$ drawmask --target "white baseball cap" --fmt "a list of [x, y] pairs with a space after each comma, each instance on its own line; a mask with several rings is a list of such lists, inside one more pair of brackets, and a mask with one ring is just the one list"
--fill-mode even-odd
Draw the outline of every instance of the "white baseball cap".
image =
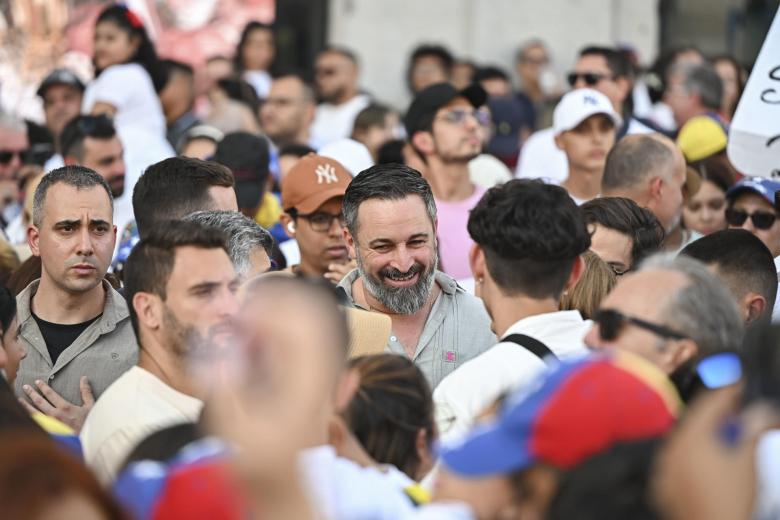
[[616, 113], [610, 100], [602, 93], [593, 89], [583, 88], [573, 90], [564, 95], [554, 110], [553, 117], [553, 128], [556, 135], [572, 129], [591, 116], [598, 114], [603, 114], [609, 117], [618, 129], [622, 124], [622, 118]]

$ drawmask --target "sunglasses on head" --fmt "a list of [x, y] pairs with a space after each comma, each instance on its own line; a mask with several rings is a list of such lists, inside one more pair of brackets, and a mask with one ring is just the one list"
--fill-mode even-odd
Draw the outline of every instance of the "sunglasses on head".
[[606, 341], [614, 341], [619, 337], [626, 324], [631, 324], [653, 333], [663, 338], [677, 340], [686, 339], [687, 336], [664, 326], [651, 323], [642, 319], [625, 315], [615, 310], [605, 309], [597, 312], [593, 319], [599, 326], [599, 335]]
[[578, 80], [581, 78], [587, 86], [594, 86], [604, 79], [613, 79], [614, 76], [596, 73], [589, 73], [591, 72], [581, 73], [572, 72], [567, 75], [567, 80], [570, 86], [574, 87]]
[[28, 155], [28, 150], [0, 150], [0, 164], [5, 165], [9, 164], [15, 156], [19, 158], [20, 162], [24, 163]]
[[746, 211], [732, 208], [728, 208], [725, 213], [727, 223], [732, 226], [741, 227], [749, 217], [750, 218], [755, 228], [761, 230], [765, 230], [771, 228], [777, 219], [777, 215], [775, 213], [760, 211], [752, 213], [747, 213]]

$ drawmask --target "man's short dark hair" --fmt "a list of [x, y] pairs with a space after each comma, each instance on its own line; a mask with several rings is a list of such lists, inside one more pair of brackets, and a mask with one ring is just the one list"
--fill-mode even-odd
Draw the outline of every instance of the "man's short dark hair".
[[268, 142], [266, 138], [247, 132], [241, 131], [227, 134], [217, 145], [213, 161], [225, 166], [233, 173], [238, 204], [240, 209], [255, 209], [261, 205], [269, 173], [270, 152]]
[[316, 150], [307, 145], [298, 143], [289, 143], [291, 144], [286, 144], [280, 147], [278, 153], [278, 157], [287, 156], [294, 156], [300, 158], [304, 157], [310, 153], [316, 153]]
[[631, 199], [620, 197], [600, 197], [584, 203], [581, 207], [586, 224], [590, 225], [595, 224], [628, 236], [632, 240], [631, 259], [631, 268], [636, 267], [645, 258], [659, 251], [665, 237], [665, 232], [662, 225], [651, 211], [638, 205]]
[[497, 79], [509, 82], [510, 78], [507, 72], [499, 66], [487, 66], [478, 68], [472, 81], [477, 82]]
[[355, 67], [359, 67], [359, 61], [357, 56], [354, 52], [350, 50], [345, 47], [333, 45], [329, 45], [324, 48], [319, 54], [333, 53], [338, 54], [344, 57], [353, 63]]
[[653, 134], [631, 136], [619, 140], [607, 155], [602, 182], [602, 193], [608, 194], [614, 190], [634, 188], [647, 179], [655, 172], [673, 170], [676, 158], [670, 147]]
[[95, 139], [110, 139], [117, 135], [112, 120], [102, 113], [101, 115], [79, 115], [72, 119], [66, 124], [61, 133], [59, 139], [59, 151], [63, 157], [73, 157], [80, 161], [84, 159], [84, 140], [88, 137]]
[[589, 46], [582, 49], [579, 54], [579, 57], [592, 56], [602, 56], [605, 60], [612, 74], [617, 77], [631, 78], [633, 75], [633, 69], [630, 62], [625, 54], [614, 48], [599, 46]]
[[576, 258], [590, 247], [590, 237], [580, 210], [563, 188], [546, 184], [538, 180], [517, 179], [489, 189], [471, 212], [468, 223], [470, 237], [483, 249], [489, 273], [506, 295], [524, 295], [534, 298], [559, 298], [572, 271]]
[[391, 111], [388, 106], [376, 103], [372, 103], [358, 113], [355, 119], [353, 127], [353, 135], [359, 131], [367, 131], [373, 127], [384, 127], [386, 123], [386, 118]]
[[431, 188], [428, 183], [417, 170], [402, 164], [378, 164], [363, 171], [353, 179], [347, 188], [344, 196], [342, 209], [347, 228], [353, 237], [357, 237], [358, 227], [358, 212], [360, 204], [370, 199], [391, 200], [401, 200], [409, 196], [416, 195], [421, 197], [426, 206], [428, 215], [432, 222], [436, 221], [436, 207]]
[[748, 231], [741, 229], [727, 229], [702, 237], [685, 247], [680, 254], [694, 258], [717, 268], [719, 275], [738, 299], [749, 291], [762, 295], [768, 304], [767, 316], [771, 316], [778, 288], [777, 274], [772, 254], [762, 241]]
[[55, 169], [43, 176], [35, 191], [33, 202], [32, 219], [33, 223], [36, 227], [40, 227], [42, 222], [44, 212], [43, 208], [48, 190], [54, 185], [61, 183], [76, 188], [77, 190], [88, 189], [98, 186], [104, 189], [107, 195], [113, 215], [113, 199], [110, 188], [104, 178], [91, 169], [83, 166], [75, 165], [70, 165]]
[[216, 186], [233, 188], [235, 179], [229, 169], [224, 166], [214, 162], [185, 157], [172, 157], [149, 166], [137, 182], [133, 192], [133, 208], [139, 235], [144, 238], [158, 222], [166, 220], [177, 220], [194, 211], [216, 209], [209, 192], [210, 188]]
[[720, 110], [722, 105], [723, 89], [723, 84], [720, 77], [711, 65], [693, 65], [683, 69], [684, 78], [683, 81], [683, 87], [687, 93], [691, 94], [695, 93], [699, 95], [700, 101], [703, 106], [714, 111]]
[[165, 301], [167, 297], [166, 287], [174, 265], [177, 248], [189, 246], [205, 249], [223, 249], [227, 254], [225, 234], [215, 229], [197, 223], [178, 220], [160, 221], [142, 238], [129, 255], [124, 271], [124, 294], [128, 307], [133, 328], [139, 342], [138, 318], [133, 305], [133, 297], [140, 292], [155, 294]]
[[451, 52], [444, 46], [435, 44], [421, 44], [414, 49], [409, 59], [410, 67], [413, 67], [418, 60], [425, 57], [432, 57], [439, 60], [446, 74], [449, 74], [455, 63], [455, 60]]

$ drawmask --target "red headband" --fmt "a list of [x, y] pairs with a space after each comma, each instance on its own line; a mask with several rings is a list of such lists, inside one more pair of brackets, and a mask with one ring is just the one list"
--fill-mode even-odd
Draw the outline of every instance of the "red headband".
[[136, 29], [143, 29], [143, 24], [139, 17], [131, 10], [128, 8], [126, 8], [126, 17], [132, 27]]

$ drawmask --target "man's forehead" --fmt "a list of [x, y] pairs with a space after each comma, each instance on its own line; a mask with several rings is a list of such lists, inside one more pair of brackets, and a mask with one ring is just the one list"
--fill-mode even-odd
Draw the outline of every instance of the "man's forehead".
[[770, 210], [774, 210], [774, 206], [768, 202], [763, 196], [755, 192], [750, 191], [746, 191], [736, 196], [733, 202], [733, 207], [746, 207]]
[[579, 57], [574, 67], [579, 70], [583, 70], [587, 69], [593, 71], [605, 71], [609, 72], [609, 69], [607, 61], [604, 56], [591, 54]]
[[107, 213], [110, 220], [111, 214], [111, 202], [108, 194], [103, 186], [97, 185], [83, 188], [79, 188], [63, 183], [56, 183], [48, 188], [43, 205], [46, 212], [52, 215], [59, 214], [69, 214], [86, 210], [94, 214]]
[[180, 246], [174, 250], [174, 262], [169, 281], [178, 284], [182, 284], [184, 289], [203, 283], [215, 282], [220, 283], [233, 280], [235, 273], [229, 257], [223, 248], [205, 248], [193, 246]]
[[454, 108], [464, 108], [462, 107], [472, 108], [471, 104], [465, 97], [460, 96], [456, 97], [448, 103], [442, 106], [439, 110], [441, 111], [448, 110]]
[[624, 275], [618, 283], [613, 292], [608, 295], [602, 306], [611, 308], [653, 316], [658, 314], [657, 310], [661, 308], [672, 295], [688, 284], [687, 278], [681, 273], [669, 270], [649, 269]]

